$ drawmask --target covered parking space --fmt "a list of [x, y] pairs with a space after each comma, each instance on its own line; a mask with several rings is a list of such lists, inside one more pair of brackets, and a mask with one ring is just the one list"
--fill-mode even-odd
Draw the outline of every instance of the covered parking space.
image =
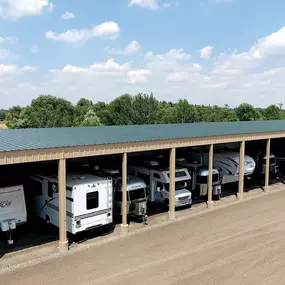
[[169, 203], [169, 220], [175, 220], [175, 184], [176, 150], [180, 148], [199, 146], [209, 146], [209, 164], [208, 197], [207, 205], [209, 209], [213, 209], [212, 190], [213, 152], [215, 144], [239, 143], [240, 162], [238, 194], [237, 198], [242, 201], [244, 188], [244, 158], [246, 141], [266, 140], [266, 166], [264, 192], [268, 192], [269, 180], [269, 160], [271, 139], [285, 138], [285, 121], [255, 121], [249, 122], [202, 123], [169, 125], [118, 126], [108, 127], [68, 128], [10, 130], [0, 130], [0, 165], [7, 165], [37, 162], [58, 161], [59, 225], [59, 249], [62, 253], [68, 250], [68, 244], [66, 226], [66, 161], [70, 159], [86, 157], [110, 155], [118, 154], [122, 156], [122, 221], [121, 228], [122, 234], [128, 234], [127, 211], [127, 166], [129, 153], [162, 150], [169, 150], [170, 172]]

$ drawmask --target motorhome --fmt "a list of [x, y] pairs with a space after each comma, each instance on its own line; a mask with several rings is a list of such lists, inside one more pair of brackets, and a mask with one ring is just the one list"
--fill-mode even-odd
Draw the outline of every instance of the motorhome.
[[[110, 179], [89, 174], [69, 173], [66, 178], [66, 197], [67, 231], [73, 234], [92, 229], [105, 225], [113, 223], [113, 191], [112, 180]], [[48, 175], [48, 176], [36, 174], [30, 177], [30, 189], [33, 190], [35, 202], [35, 210], [37, 216], [54, 225], [59, 227], [59, 207], [58, 184], [58, 179], [57, 175]]]
[[17, 226], [23, 224], [27, 222], [27, 213], [24, 192], [23, 185], [16, 185], [14, 186], [0, 187], [0, 224], [2, 232], [4, 232], [7, 238], [7, 243], [10, 245], [14, 244], [13, 232]]
[[[266, 169], [266, 155], [264, 152], [260, 152], [257, 154], [256, 161], [256, 173], [260, 175], [265, 175]], [[275, 155], [271, 153], [269, 157], [269, 173], [274, 176], [279, 176], [279, 168], [277, 164]]]
[[[201, 163], [198, 161], [189, 162], [184, 158], [177, 158], [176, 163], [178, 166], [187, 168], [191, 176], [191, 180], [189, 180], [189, 188], [191, 191], [194, 198], [204, 197], [208, 195], [208, 182], [209, 172], [208, 165]], [[213, 167], [212, 174], [212, 191], [214, 198], [220, 199], [221, 195], [221, 179], [219, 171]]]
[[[214, 167], [219, 171], [222, 179], [222, 184], [232, 183], [233, 182], [237, 182], [239, 178], [239, 164], [240, 156], [239, 152], [233, 151], [225, 151], [221, 150], [214, 153], [213, 158], [213, 163]], [[187, 153], [186, 158], [193, 161], [199, 161], [208, 165], [209, 159], [208, 153], [200, 150], [194, 150]], [[245, 154], [244, 159], [244, 176], [248, 176], [252, 175], [255, 169], [256, 164], [253, 158]]]
[[[144, 180], [147, 186], [149, 193], [148, 197], [150, 202], [153, 202], [167, 206], [169, 205], [169, 194], [170, 172], [168, 167], [159, 167], [158, 161], [149, 161], [144, 163], [144, 165], [131, 165], [129, 168], [129, 172], [138, 177]], [[180, 207], [190, 205], [192, 204], [192, 195], [190, 191], [186, 188], [188, 182], [191, 178], [190, 174], [186, 168], [177, 168], [175, 174], [175, 207]]]
[[[142, 222], [146, 224], [147, 222], [147, 202], [148, 198], [146, 190], [146, 183], [141, 179], [137, 177], [127, 175], [127, 213], [129, 217]], [[99, 174], [111, 178], [113, 182], [114, 194], [114, 213], [121, 215], [122, 213], [122, 178], [119, 171], [114, 169], [104, 169], [100, 171], [99, 170]]]

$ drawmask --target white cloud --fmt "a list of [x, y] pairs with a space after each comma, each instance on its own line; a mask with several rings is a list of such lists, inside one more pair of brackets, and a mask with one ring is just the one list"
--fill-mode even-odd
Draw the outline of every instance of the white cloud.
[[37, 45], [33, 45], [31, 48], [31, 52], [35, 54], [39, 53], [40, 51], [40, 47]]
[[202, 48], [200, 52], [200, 58], [203, 59], [210, 59], [212, 57], [213, 47], [211, 46], [207, 46], [203, 48]]
[[0, 37], [0, 46], [5, 45], [12, 45], [17, 43], [18, 39], [17, 37]]
[[114, 54], [125, 55], [132, 54], [138, 52], [142, 48], [139, 42], [135, 40], [122, 49], [118, 49], [112, 48], [107, 47], [106, 49], [109, 53]]
[[284, 56], [285, 54], [285, 26], [278, 31], [258, 40], [256, 44], [251, 48], [250, 53], [254, 59], [262, 59], [268, 56], [275, 55], [280, 55]]
[[115, 38], [119, 35], [120, 29], [117, 23], [113, 22], [105, 22], [99, 25], [95, 26], [94, 26], [90, 29], [84, 29], [76, 30], [78, 29], [67, 30], [66, 32], [59, 34], [54, 33], [56, 32], [50, 31], [49, 31], [45, 34], [46, 38], [52, 40], [57, 41], [61, 41], [69, 43], [74, 43], [83, 42], [95, 37], [102, 37]]
[[61, 16], [62, 18], [62, 19], [66, 20], [75, 19], [75, 15], [74, 14], [67, 11]]
[[149, 8], [154, 10], [159, 8], [160, 7], [157, 0], [129, 0], [128, 6], [137, 6], [143, 8]]
[[89, 71], [88, 68], [83, 68], [75, 66], [70, 65], [66, 65], [63, 69], [62, 71], [66, 73], [85, 73]]
[[0, 47], [0, 59], [4, 59], [10, 57], [12, 55], [11, 51], [8, 51], [10, 50], [3, 48], [2, 50]]
[[9, 19], [16, 19], [21, 18], [27, 16], [35, 16], [40, 14], [44, 12], [45, 11], [51, 11], [54, 9], [54, 5], [48, 0], [1, 0], [0, 3], [0, 18]]
[[27, 72], [36, 72], [34, 71], [38, 70], [38, 68], [34, 66], [31, 66], [27, 65], [25, 66], [20, 70]]
[[6, 64], [0, 64], [0, 74], [7, 73], [9, 73], [17, 70], [17, 66], [13, 65], [14, 64], [10, 64], [4, 65]]
[[168, 80], [166, 81], [173, 82], [177, 82], [186, 81], [188, 79], [188, 75], [187, 72], [180, 71], [182, 72], [177, 71], [176, 72], [172, 72], [168, 74], [166, 79]]
[[140, 83], [147, 82], [152, 73], [151, 72], [150, 70], [146, 69], [140, 69], [136, 70], [131, 70], [127, 72], [128, 82], [133, 84], [138, 83]]

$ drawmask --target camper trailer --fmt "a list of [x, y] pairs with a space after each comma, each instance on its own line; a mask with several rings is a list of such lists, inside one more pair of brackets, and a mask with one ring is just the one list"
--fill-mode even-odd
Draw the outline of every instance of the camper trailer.
[[[259, 152], [256, 158], [256, 173], [260, 175], [265, 175], [266, 169], [266, 154], [263, 152]], [[279, 169], [277, 164], [275, 155], [271, 153], [269, 159], [269, 173], [274, 176], [279, 176]]]
[[[67, 231], [73, 234], [92, 229], [109, 224], [113, 222], [113, 193], [112, 180], [102, 177], [86, 174], [78, 174], [68, 174], [66, 181], [66, 203], [67, 225]], [[37, 216], [54, 225], [59, 226], [59, 212], [58, 182], [58, 178], [55, 174], [54, 176], [37, 175], [30, 176], [30, 186], [34, 193], [35, 197], [35, 208]]]
[[6, 234], [8, 244], [10, 245], [14, 244], [13, 233], [17, 226], [23, 224], [27, 222], [27, 213], [25, 199], [23, 185], [17, 185], [15, 186], [0, 187], [0, 224], [2, 232]]
[[[144, 165], [137, 166], [133, 165], [129, 167], [129, 171], [134, 175], [144, 180], [147, 186], [149, 193], [148, 197], [150, 202], [154, 202], [162, 205], [169, 206], [169, 193], [170, 173], [169, 168], [165, 167], [166, 168], [159, 167], [158, 161], [150, 161], [144, 163]], [[186, 188], [189, 180], [191, 179], [189, 172], [186, 168], [177, 168], [175, 174], [175, 207], [190, 206], [192, 203], [192, 195], [190, 191]]]
[[[198, 161], [190, 162], [187, 161], [183, 158], [177, 158], [176, 162], [178, 166], [187, 168], [191, 176], [191, 180], [189, 182], [189, 188], [191, 191], [194, 198], [203, 197], [207, 196], [208, 192], [208, 181], [209, 171], [208, 166], [207, 164], [199, 163]], [[212, 173], [212, 192], [214, 197], [218, 199], [220, 198], [221, 194], [221, 179], [219, 171], [217, 169], [213, 168]]]
[[[127, 176], [127, 214], [135, 220], [138, 220], [146, 224], [147, 222], [147, 201], [148, 199], [146, 191], [146, 183], [141, 179], [137, 177], [133, 176]], [[120, 174], [118, 170], [104, 169], [98, 173], [101, 175], [111, 178], [113, 182], [114, 194], [114, 213], [121, 215], [122, 213], [122, 179]]]
[[[215, 152], [213, 158], [213, 162], [214, 166], [220, 173], [222, 180], [222, 184], [232, 183], [233, 182], [237, 182], [239, 178], [239, 160], [240, 156], [239, 152], [231, 151], [226, 151], [220, 150], [222, 151]], [[208, 164], [209, 158], [207, 152], [196, 150], [187, 153], [186, 158], [193, 161], [199, 161], [202, 163]], [[244, 175], [247, 176], [252, 175], [255, 169], [256, 164], [253, 158], [245, 154], [244, 159]]]

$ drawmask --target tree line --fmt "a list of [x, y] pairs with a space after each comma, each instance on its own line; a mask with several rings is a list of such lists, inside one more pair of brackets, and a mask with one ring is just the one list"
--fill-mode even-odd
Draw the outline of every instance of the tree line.
[[266, 108], [256, 108], [250, 104], [244, 103], [240, 104], [237, 108], [231, 108], [227, 105], [223, 106], [199, 105], [190, 104], [186, 99], [181, 99], [176, 103], [164, 101], [159, 101], [151, 94], [141, 94], [133, 95], [125, 94], [116, 98], [111, 103], [99, 102], [94, 103], [90, 100], [82, 97], [75, 105], [68, 101], [62, 98], [58, 98], [50, 95], [41, 95], [35, 99], [27, 107], [14, 106], [4, 113], [5, 120], [9, 128], [37, 128], [62, 127], [117, 125], [159, 124], [181, 123], [210, 122], [241, 121], [264, 120], [280, 120], [285, 119], [285, 111], [275, 105], [271, 105]]

